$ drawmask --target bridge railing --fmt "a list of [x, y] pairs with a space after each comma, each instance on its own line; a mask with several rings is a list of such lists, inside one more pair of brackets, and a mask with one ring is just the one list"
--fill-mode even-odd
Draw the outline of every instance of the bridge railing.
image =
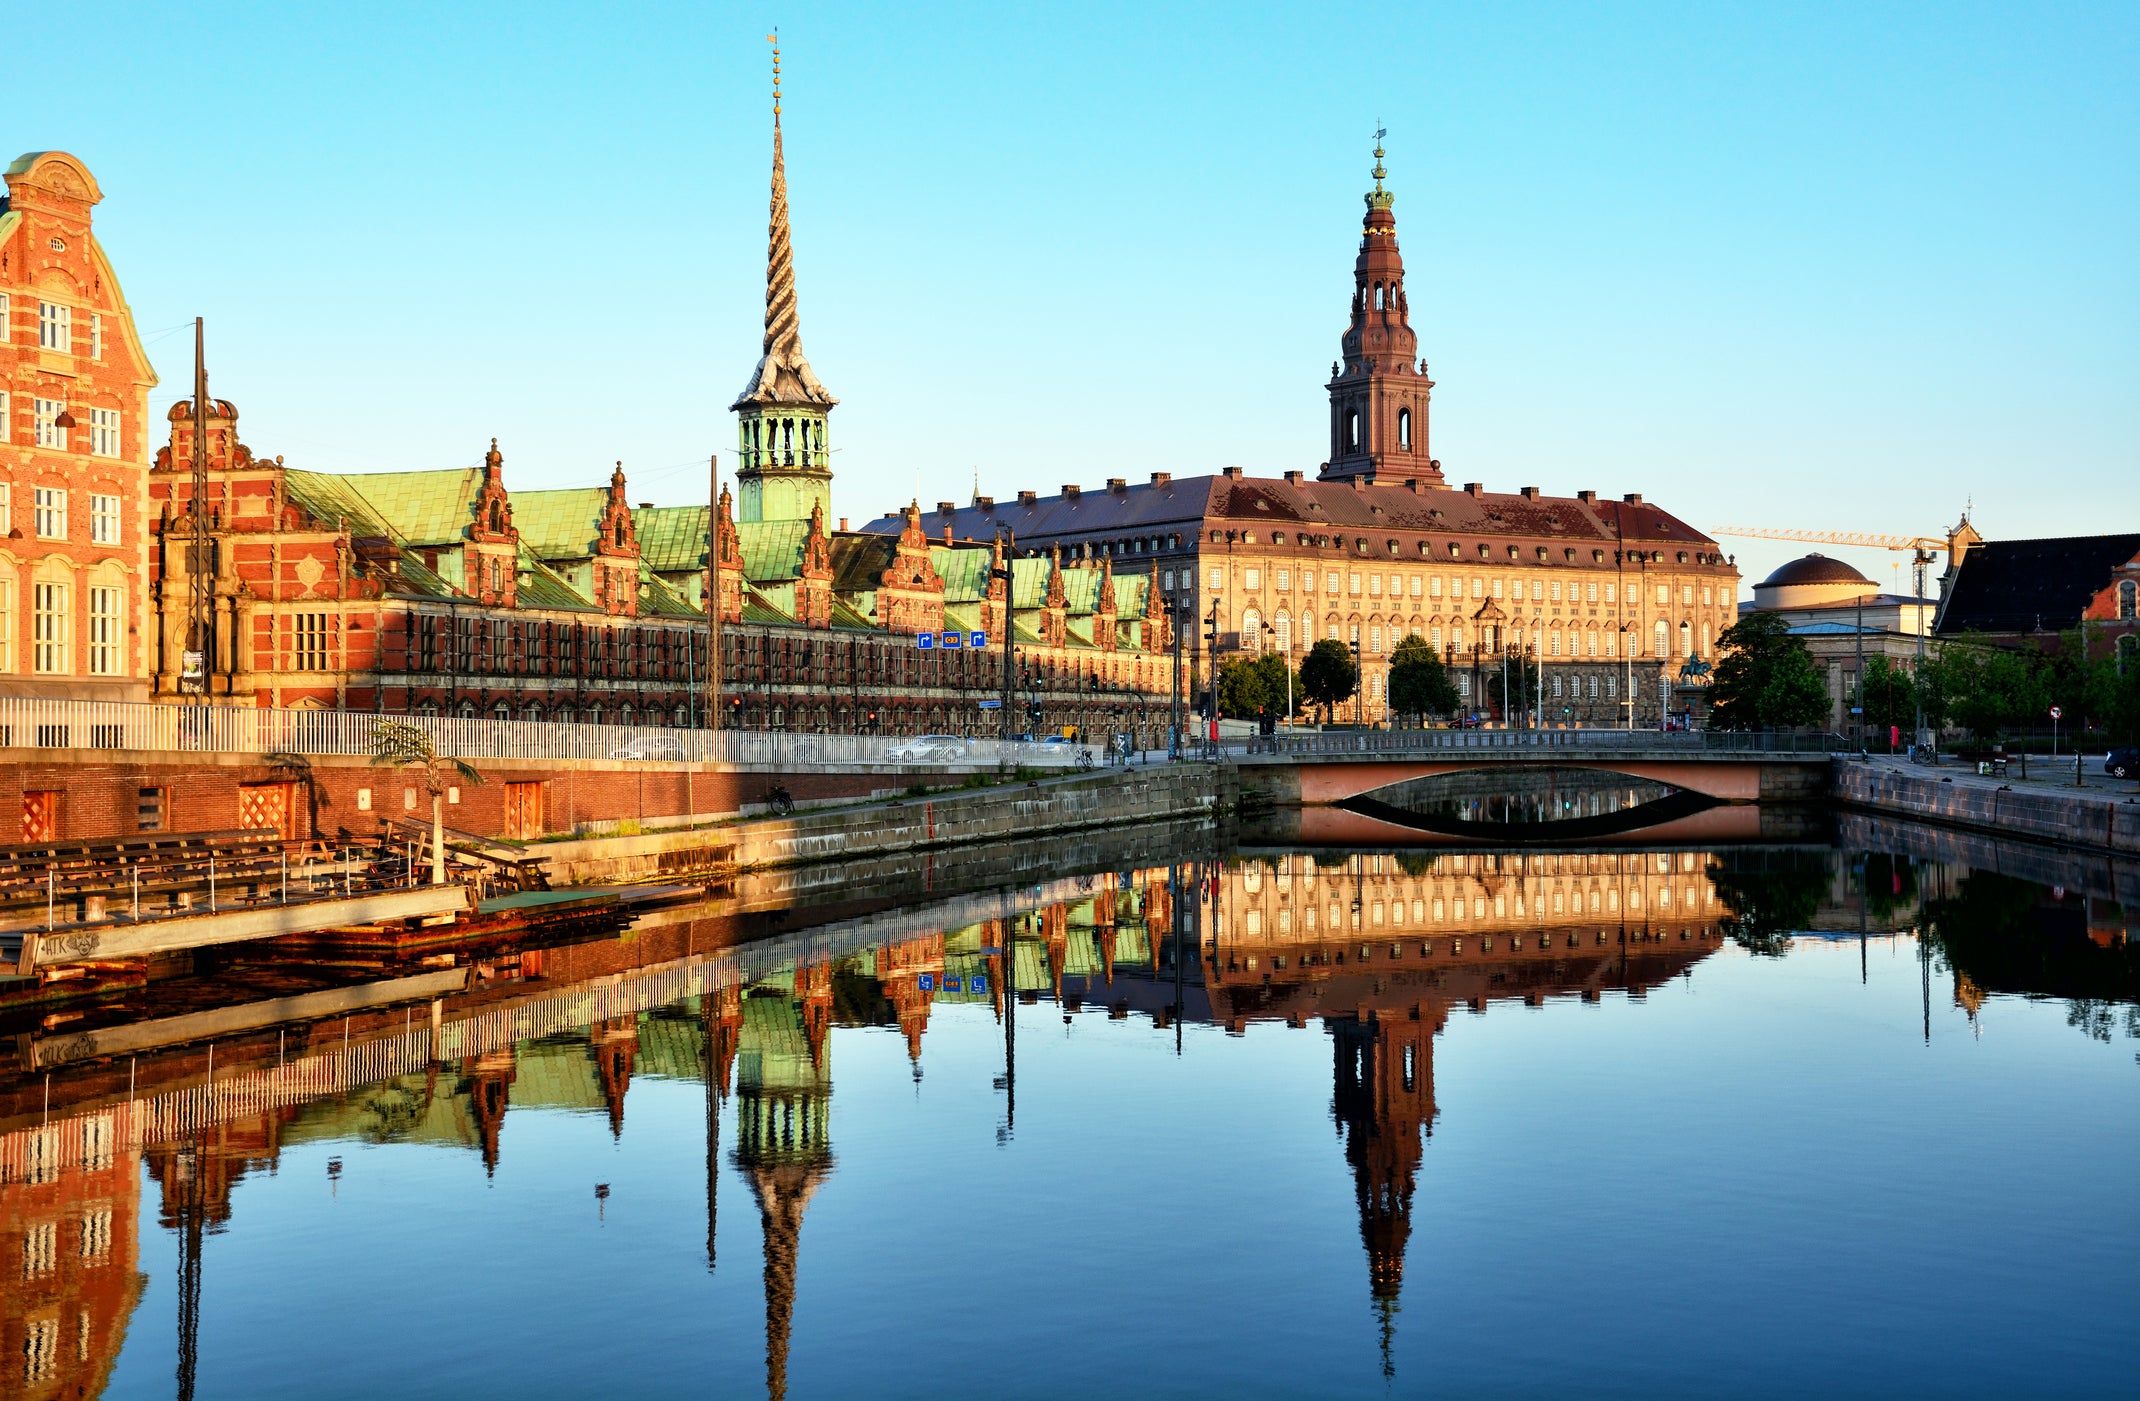
[[1482, 751], [1565, 751], [1571, 754], [1636, 751], [1699, 754], [1831, 753], [1847, 747], [1838, 736], [1817, 732], [1643, 731], [1590, 729], [1540, 730], [1427, 729], [1342, 731], [1268, 737], [1253, 742], [1250, 752], [1296, 757], [1418, 753], [1440, 751], [1475, 753]]
[[862, 766], [918, 767], [1013, 764], [1033, 768], [1071, 768], [1081, 747], [1097, 759], [1101, 752], [1093, 747], [946, 736], [835, 735], [785, 731], [727, 730], [341, 711], [0, 697], [0, 752], [17, 761], [30, 749], [99, 749], [256, 755], [369, 756], [375, 752], [374, 728], [381, 719], [410, 725], [426, 733], [439, 754], [467, 759], [594, 760], [725, 763], [786, 770]]

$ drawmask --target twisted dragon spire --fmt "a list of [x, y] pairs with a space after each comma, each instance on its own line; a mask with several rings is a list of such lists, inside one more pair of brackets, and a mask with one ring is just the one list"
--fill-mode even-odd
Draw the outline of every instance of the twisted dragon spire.
[[751, 380], [732, 407], [739, 409], [747, 404], [806, 404], [828, 407], [837, 402], [816, 377], [801, 349], [782, 133], [779, 53], [776, 34], [767, 36], [773, 41], [774, 121], [765, 308], [762, 353]]

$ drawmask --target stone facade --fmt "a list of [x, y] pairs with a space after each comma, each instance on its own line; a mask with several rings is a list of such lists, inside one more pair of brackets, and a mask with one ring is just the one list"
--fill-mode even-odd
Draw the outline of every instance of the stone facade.
[[86, 165], [62, 151], [25, 154], [5, 170], [6, 198], [0, 201], [0, 681], [10, 694], [83, 699], [142, 699], [146, 649], [141, 627], [146, 611], [144, 479], [149, 391], [157, 383], [110, 261], [93, 233], [93, 210], [103, 196]]

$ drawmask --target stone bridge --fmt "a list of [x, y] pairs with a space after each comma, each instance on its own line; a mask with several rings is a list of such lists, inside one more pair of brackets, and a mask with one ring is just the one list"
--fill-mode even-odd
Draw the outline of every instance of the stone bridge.
[[[1695, 805], [1801, 802], [1824, 798], [1830, 790], [1833, 755], [1843, 746], [1834, 736], [1574, 730], [1363, 732], [1262, 739], [1237, 761], [1242, 801], [1246, 807], [1312, 809], [1343, 806], [1368, 815], [1421, 790], [1424, 779], [1444, 802], [1487, 802], [1504, 795], [1538, 790], [1572, 771], [1625, 779], [1691, 796]], [[1694, 815], [1658, 810], [1653, 818]]]

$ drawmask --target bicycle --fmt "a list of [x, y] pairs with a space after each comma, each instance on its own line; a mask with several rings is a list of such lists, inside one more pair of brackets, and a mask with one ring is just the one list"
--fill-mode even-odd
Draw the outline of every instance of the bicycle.
[[1081, 771], [1088, 771], [1094, 768], [1094, 759], [1090, 748], [1080, 747], [1075, 751], [1074, 760], [1076, 768]]
[[786, 816], [792, 813], [794, 806], [792, 796], [785, 787], [777, 784], [769, 787], [766, 798], [767, 807], [774, 816]]

